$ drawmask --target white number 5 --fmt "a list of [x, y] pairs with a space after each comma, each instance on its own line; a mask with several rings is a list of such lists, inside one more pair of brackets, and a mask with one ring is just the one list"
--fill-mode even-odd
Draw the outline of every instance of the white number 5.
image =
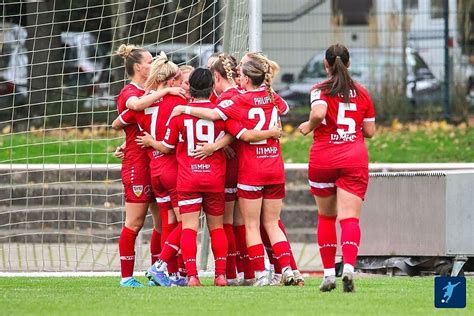
[[346, 111], [357, 111], [357, 107], [355, 103], [346, 103], [340, 102], [339, 105], [337, 120], [337, 125], [347, 125], [348, 127], [346, 132], [343, 128], [338, 128], [337, 131], [339, 135], [350, 134], [352, 134], [356, 132], [355, 127], [356, 127], [356, 123], [353, 118], [345, 117]]

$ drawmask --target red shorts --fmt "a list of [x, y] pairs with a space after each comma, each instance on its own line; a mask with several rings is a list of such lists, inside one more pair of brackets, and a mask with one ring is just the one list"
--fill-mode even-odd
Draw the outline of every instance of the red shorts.
[[316, 196], [325, 197], [335, 194], [337, 187], [342, 189], [364, 199], [368, 184], [368, 168], [361, 167], [349, 168], [327, 169], [312, 168], [310, 165], [308, 173], [308, 178], [311, 189], [311, 193]]
[[129, 203], [147, 203], [154, 202], [154, 197], [152, 193], [149, 167], [148, 162], [145, 164], [122, 165], [121, 173], [124, 190], [125, 201]]
[[261, 198], [266, 199], [282, 199], [286, 196], [285, 187], [285, 183], [280, 184], [264, 185], [259, 186], [251, 185], [245, 185], [240, 183], [236, 186], [238, 187], [237, 196], [241, 198], [250, 199], [257, 199]]
[[151, 179], [151, 183], [153, 191], [154, 196], [156, 197], [156, 201], [160, 210], [165, 211], [174, 208], [178, 208], [178, 202], [176, 190], [177, 174], [177, 170], [171, 170], [163, 174], [157, 175], [152, 175]]
[[200, 211], [202, 206], [205, 213], [211, 215], [215, 216], [219, 216], [224, 214], [225, 202], [225, 197], [224, 192], [188, 192], [178, 191], [178, 202], [180, 214], [196, 212]]

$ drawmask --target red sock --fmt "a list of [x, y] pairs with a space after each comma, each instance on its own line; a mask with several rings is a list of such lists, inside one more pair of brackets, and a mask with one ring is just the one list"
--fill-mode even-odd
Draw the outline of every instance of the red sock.
[[318, 215], [317, 236], [317, 240], [322, 261], [324, 269], [328, 269], [335, 268], [335, 258], [337, 245], [336, 222], [336, 216], [326, 216], [319, 214]]
[[185, 277], [187, 276], [186, 270], [182, 254], [181, 252], [178, 252], [178, 269], [180, 276]]
[[255, 277], [253, 268], [252, 267], [250, 263], [249, 258], [247, 251], [246, 240], [246, 236], [245, 225], [241, 225], [239, 226], [235, 226], [234, 228], [236, 240], [236, 244], [239, 250], [240, 254], [241, 261], [242, 267], [244, 274], [244, 278], [247, 279], [252, 279]]
[[236, 272], [236, 255], [237, 257], [236, 243], [232, 224], [224, 224], [224, 228], [228, 243], [227, 257], [226, 266], [226, 277], [229, 279], [234, 279], [237, 277]]
[[359, 219], [355, 218], [348, 218], [340, 221], [341, 233], [341, 247], [343, 258], [344, 264], [349, 264], [355, 267], [360, 242], [361, 234], [359, 223]]
[[211, 246], [215, 261], [215, 276], [222, 275], [226, 275], [226, 263], [228, 248], [228, 243], [225, 230], [222, 228], [218, 228], [211, 231], [210, 232]]
[[135, 258], [135, 241], [138, 233], [131, 229], [124, 226], [121, 233], [119, 240], [119, 251], [121, 266], [121, 274], [122, 278], [128, 277], [132, 277], [134, 268]]
[[151, 266], [157, 260], [159, 255], [161, 251], [161, 233], [160, 233], [153, 228], [151, 237], [150, 242], [150, 244]]
[[290, 265], [290, 247], [288, 241], [281, 241], [276, 243], [272, 246], [275, 257], [276, 258], [281, 268], [289, 267]]
[[191, 229], [183, 229], [181, 236], [181, 249], [188, 277], [193, 276], [197, 276], [196, 258], [197, 248], [197, 244], [196, 240], [197, 232]]
[[182, 230], [182, 224], [180, 221], [173, 230], [168, 236], [159, 258], [163, 261], [167, 263], [167, 268], [169, 273], [178, 273], [178, 267], [177, 254], [180, 248], [180, 242]]
[[233, 226], [234, 235], [236, 247], [236, 264], [237, 272], [239, 273], [244, 272], [243, 259], [243, 255], [241, 252], [242, 247], [238, 233], [238, 231], [237, 226]]
[[290, 248], [290, 265], [292, 270], [298, 270], [298, 269], [294, 256], [293, 252], [291, 248], [291, 245], [289, 241], [288, 236], [286, 232], [285, 227], [281, 219], [279, 219], [278, 224], [280, 228], [285, 235], [289, 244]]
[[265, 270], [264, 259], [264, 248], [263, 244], [259, 244], [248, 247], [247, 248], [248, 256], [253, 269], [253, 271], [263, 271]]
[[263, 243], [268, 257], [270, 262], [274, 267], [274, 269], [275, 273], [280, 274], [281, 274], [281, 267], [277, 259], [276, 258], [274, 253], [267, 233], [263, 225], [260, 226], [260, 230], [261, 238]]

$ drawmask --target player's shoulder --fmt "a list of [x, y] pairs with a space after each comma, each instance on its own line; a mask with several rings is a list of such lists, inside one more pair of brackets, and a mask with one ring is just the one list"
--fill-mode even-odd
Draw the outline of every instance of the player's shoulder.
[[179, 96], [168, 94], [163, 97], [163, 102], [180, 105], [185, 105], [188, 103], [187, 100]]

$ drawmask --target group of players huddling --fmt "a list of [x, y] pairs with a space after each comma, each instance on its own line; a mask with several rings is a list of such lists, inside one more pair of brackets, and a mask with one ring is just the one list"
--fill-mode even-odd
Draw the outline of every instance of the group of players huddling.
[[[246, 53], [238, 64], [234, 57], [225, 53], [216, 53], [209, 58], [207, 68], [178, 67], [162, 52], [154, 59], [146, 49], [123, 44], [117, 52], [123, 59], [130, 82], [121, 91], [117, 100], [119, 116], [111, 125], [116, 129], [125, 129], [126, 142], [116, 150], [115, 155], [122, 159], [122, 181], [124, 185], [126, 218], [119, 242], [122, 278], [120, 283], [122, 287], [144, 287], [133, 276], [136, 236], [142, 227], [148, 210], [152, 213], [154, 225], [150, 241], [151, 265], [146, 273], [150, 285], [168, 286], [201, 286], [196, 266], [197, 234], [201, 209], [206, 215], [215, 263], [215, 286], [257, 285], [304, 285], [304, 280], [298, 269], [280, 216], [285, 190], [285, 175], [279, 139], [282, 133], [279, 117], [289, 112], [288, 104], [270, 87], [280, 67], [261, 53]], [[310, 184], [318, 205], [323, 211], [326, 207], [318, 202], [318, 195], [324, 200], [341, 194], [330, 189], [339, 186], [362, 200], [367, 184], [362, 167], [348, 175], [362, 177], [362, 189], [342, 176], [331, 185], [319, 181], [321, 177], [340, 177], [327, 172], [323, 175], [312, 169], [310, 163]], [[334, 142], [331, 135], [323, 141], [341, 149], [348, 156], [346, 148], [354, 148], [353, 142], [363, 142], [362, 129], [367, 129], [366, 122], [373, 122], [373, 105], [362, 87], [348, 85], [351, 101], [362, 95], [367, 103], [358, 118], [349, 118], [349, 129], [360, 129], [353, 136], [340, 133], [341, 138]], [[348, 218], [349, 231], [341, 224], [347, 240], [341, 239], [344, 261], [344, 289], [354, 288], [352, 277], [360, 236], [353, 232], [358, 226], [358, 218]], [[331, 106], [316, 85], [312, 92], [312, 108], [310, 119], [299, 127], [302, 134], [306, 134], [320, 126], [320, 108]], [[325, 276], [320, 288], [323, 292], [335, 289], [334, 265], [323, 257]], [[332, 244], [320, 243], [321, 255], [336, 257], [330, 246], [338, 243], [327, 238]], [[265, 268], [265, 250], [274, 269], [270, 277]], [[333, 132], [328, 125], [331, 115], [325, 113], [327, 133]], [[324, 171], [331, 170], [331, 159], [325, 159]], [[340, 98], [348, 100], [343, 93], [328, 98]], [[361, 150], [353, 150], [357, 157]]]

